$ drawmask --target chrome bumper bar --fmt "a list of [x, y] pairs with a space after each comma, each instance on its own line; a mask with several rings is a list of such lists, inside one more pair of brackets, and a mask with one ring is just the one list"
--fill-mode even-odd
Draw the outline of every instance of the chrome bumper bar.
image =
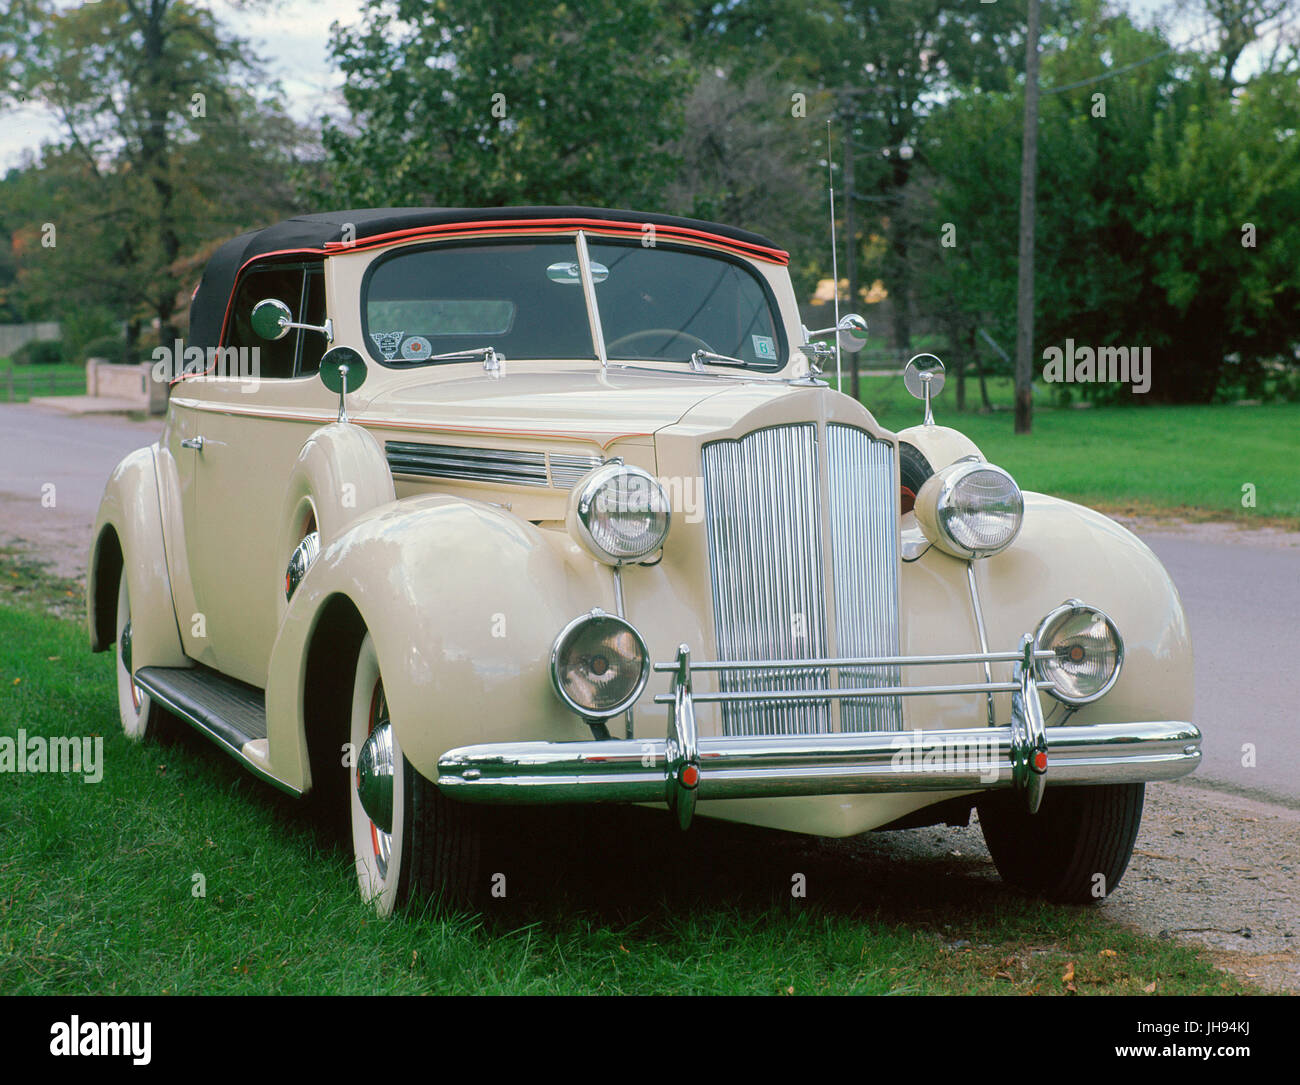
[[[776, 696], [772, 692], [692, 694], [691, 670], [754, 669], [757, 664], [690, 663], [689, 650], [683, 645], [674, 664], [656, 666], [675, 673], [673, 693], [656, 698], [671, 704], [668, 737], [661, 739], [496, 743], [451, 749], [438, 760], [438, 786], [450, 799], [503, 804], [551, 804], [609, 802], [667, 802], [686, 829], [699, 799], [716, 799], [898, 792], [941, 792], [1011, 788], [1022, 792], [1031, 811], [1037, 811], [1049, 773], [1053, 784], [1079, 785], [1175, 779], [1193, 771], [1200, 762], [1201, 733], [1191, 722], [1161, 721], [1044, 727], [1033, 662], [1048, 653], [1035, 653], [1028, 635], [1017, 652], [953, 656], [763, 662], [762, 669], [945, 664], [959, 662], [1016, 662], [1013, 681], [937, 687], [901, 687], [908, 695], [941, 695], [1004, 689], [1012, 691], [1012, 719], [1008, 726], [903, 732], [868, 732], [807, 735], [695, 737], [694, 703], [732, 698], [759, 700]], [[801, 699], [900, 695], [900, 688], [789, 690]]]

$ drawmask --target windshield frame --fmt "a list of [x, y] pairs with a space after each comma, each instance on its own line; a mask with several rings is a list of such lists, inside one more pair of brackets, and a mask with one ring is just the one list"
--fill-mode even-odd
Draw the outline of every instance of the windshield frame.
[[[380, 252], [368, 263], [361, 280], [358, 299], [360, 323], [366, 354], [378, 364], [388, 369], [404, 371], [470, 363], [479, 364], [476, 359], [386, 359], [370, 335], [368, 301], [372, 276], [391, 260], [408, 254], [433, 250], [496, 246], [516, 240], [527, 242], [568, 242], [566, 247], [578, 261], [578, 233], [584, 233], [589, 247], [612, 244], [630, 248], [645, 247], [636, 239], [609, 236], [590, 229], [575, 229], [544, 235], [528, 232], [480, 237], [460, 237], [394, 246]], [[777, 358], [769, 364], [707, 362], [707, 368], [771, 375], [783, 371], [790, 363], [792, 354], [782, 313], [776, 293], [767, 278], [743, 257], [706, 246], [674, 241], [658, 241], [654, 248], [722, 260], [737, 267], [760, 287], [771, 317], [777, 342]], [[622, 368], [664, 367], [667, 372], [691, 371], [692, 364], [689, 356], [678, 361], [659, 358], [608, 358], [608, 366]], [[586, 320], [591, 352], [578, 360], [600, 363], [597, 347], [597, 333], [590, 313], [586, 313]], [[515, 358], [507, 353], [502, 357], [523, 364], [539, 362], [574, 360], [570, 358]], [[477, 347], [481, 337], [470, 334], [456, 337], [474, 340]]]

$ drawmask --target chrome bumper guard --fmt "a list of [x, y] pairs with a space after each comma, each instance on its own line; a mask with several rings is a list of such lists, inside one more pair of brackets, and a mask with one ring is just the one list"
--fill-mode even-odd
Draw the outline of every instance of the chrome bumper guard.
[[[1035, 679], [1035, 659], [1050, 658], [1050, 652], [1036, 652], [1028, 634], [1017, 651], [959, 655], [737, 662], [691, 662], [689, 647], [681, 645], [676, 662], [655, 665], [655, 670], [674, 674], [672, 693], [654, 698], [671, 706], [666, 739], [496, 743], [451, 749], [439, 759], [438, 786], [450, 799], [503, 804], [552, 804], [600, 802], [667, 803], [684, 829], [689, 826], [698, 800], [867, 793], [971, 791], [1010, 788], [1023, 793], [1030, 813], [1038, 810], [1050, 767], [1053, 784], [1078, 785], [1168, 780], [1191, 773], [1201, 761], [1201, 732], [1189, 722], [1160, 721], [1045, 727], [1038, 690], [1051, 684]], [[903, 732], [870, 732], [697, 738], [694, 708], [697, 703], [944, 695], [1012, 692], [1012, 717], [1008, 726]], [[693, 693], [692, 674], [697, 671], [794, 670], [1014, 662], [1013, 680], [953, 685]]]

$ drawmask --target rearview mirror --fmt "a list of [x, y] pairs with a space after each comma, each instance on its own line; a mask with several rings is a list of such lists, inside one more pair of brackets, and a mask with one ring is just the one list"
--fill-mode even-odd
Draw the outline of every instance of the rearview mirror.
[[287, 335], [292, 325], [292, 312], [285, 303], [277, 299], [269, 298], [261, 301], [254, 305], [250, 319], [252, 330], [262, 339], [276, 341]]
[[857, 314], [847, 314], [841, 318], [835, 327], [806, 332], [806, 338], [810, 340], [836, 334], [841, 349], [854, 354], [866, 345], [868, 334], [868, 325], [864, 318]]
[[931, 400], [942, 390], [945, 380], [945, 366], [937, 356], [923, 352], [912, 357], [905, 366], [904, 375], [905, 386], [909, 393], [924, 402], [924, 412], [923, 425], [934, 425], [934, 420], [931, 408]]
[[328, 390], [339, 395], [339, 405], [338, 422], [348, 422], [345, 405], [346, 394], [360, 388], [366, 379], [367, 365], [361, 354], [353, 348], [340, 346], [328, 350], [321, 359], [318, 372], [319, 378]]

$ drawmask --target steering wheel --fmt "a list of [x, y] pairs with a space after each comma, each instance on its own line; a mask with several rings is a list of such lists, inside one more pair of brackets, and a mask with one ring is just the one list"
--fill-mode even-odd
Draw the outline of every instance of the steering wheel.
[[697, 336], [680, 330], [665, 328], [653, 328], [634, 332], [619, 338], [611, 343], [607, 344], [607, 353], [612, 354], [620, 348], [640, 339], [657, 336], [662, 337], [685, 339], [698, 345], [698, 349], [702, 349], [710, 353], [715, 353], [711, 345]]

